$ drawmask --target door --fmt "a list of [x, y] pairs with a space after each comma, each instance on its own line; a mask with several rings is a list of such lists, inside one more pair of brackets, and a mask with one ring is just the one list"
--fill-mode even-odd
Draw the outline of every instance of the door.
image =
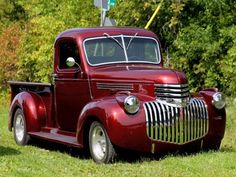
[[[82, 68], [80, 65], [80, 56], [78, 50], [77, 45], [75, 41], [71, 39], [68, 39], [57, 42], [56, 49], [56, 53], [55, 57], [57, 57], [55, 61], [58, 59], [56, 68], [54, 70], [55, 98], [56, 122], [59, 129], [66, 131], [75, 132], [76, 130], [78, 118], [82, 109], [90, 100], [89, 88], [88, 83], [88, 79], [83, 77]], [[66, 59], [69, 57], [73, 57], [78, 65], [71, 67], [66, 66]]]

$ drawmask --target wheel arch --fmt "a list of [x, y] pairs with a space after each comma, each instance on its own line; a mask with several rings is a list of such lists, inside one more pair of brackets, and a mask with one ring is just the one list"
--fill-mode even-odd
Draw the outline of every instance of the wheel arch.
[[15, 112], [16, 114], [17, 109], [23, 109], [17, 104], [16, 106], [12, 108], [12, 111], [10, 108], [10, 112], [8, 126], [9, 131], [12, 131], [13, 124], [14, 118]]
[[17, 109], [21, 109], [23, 113], [26, 120], [26, 123], [27, 131], [40, 131], [41, 127], [45, 124], [46, 120], [46, 108], [44, 103], [40, 96], [35, 93], [29, 92], [22, 92], [18, 94], [17, 94], [11, 104], [10, 109], [8, 125], [8, 129], [11, 131], [12, 131], [14, 115], [15, 115]]
[[84, 124], [83, 130], [83, 134], [82, 138], [83, 137], [81, 142], [83, 145], [84, 149], [89, 150], [89, 132], [91, 124], [95, 121], [100, 122], [102, 124], [103, 124], [97, 116], [89, 116], [86, 120]]
[[[128, 94], [119, 94], [114, 97], [107, 97], [100, 100], [95, 100], [87, 104], [82, 111], [78, 119], [77, 126], [77, 142], [83, 146], [86, 146], [85, 141], [86, 143], [86, 137], [88, 137], [88, 131], [89, 127], [94, 120], [96, 120], [101, 123], [104, 127], [112, 143], [117, 146], [126, 146], [123, 144], [127, 144], [127, 142], [123, 140], [123, 137], [133, 132], [133, 127], [140, 127], [141, 124], [145, 123], [144, 113], [143, 106], [140, 106], [140, 111], [133, 115], [125, 113], [123, 103]], [[148, 101], [152, 99], [152, 98], [136, 94], [132, 95], [139, 96], [141, 105], [144, 101]]]
[[109, 124], [109, 119], [111, 119], [113, 118], [111, 114], [112, 113], [111, 109], [107, 110], [107, 105], [119, 106], [115, 99], [105, 99], [107, 100], [97, 101], [91, 102], [86, 105], [82, 111], [78, 119], [77, 128], [77, 140], [79, 143], [80, 144], [86, 147], [86, 138], [88, 138], [88, 134], [90, 126], [93, 121], [97, 121], [101, 123], [103, 125], [109, 135], [109, 128], [108, 130]]

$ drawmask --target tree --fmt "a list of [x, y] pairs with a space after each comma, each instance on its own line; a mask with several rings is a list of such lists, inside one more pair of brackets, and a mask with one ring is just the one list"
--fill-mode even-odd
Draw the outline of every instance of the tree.
[[[53, 57], [53, 47], [56, 36], [61, 32], [67, 29], [76, 27], [93, 26], [97, 26], [99, 23], [99, 10], [93, 6], [92, 1], [74, 0], [65, 1], [61, 0], [53, 0], [49, 1], [41, 0], [36, 0], [30, 3], [23, 1], [21, 3], [25, 8], [27, 13], [29, 14], [29, 18], [26, 29], [24, 32], [19, 50], [18, 51], [19, 58], [18, 69], [18, 77], [20, 80], [37, 81], [46, 82], [50, 82], [52, 77]], [[87, 12], [91, 12], [88, 14]]]
[[235, 63], [229, 55], [229, 51], [233, 56], [236, 50], [232, 49], [233, 45], [232, 44], [236, 37], [227, 32], [229, 31], [233, 31], [231, 26], [235, 25], [235, 8], [233, 1], [223, 0], [215, 1], [205, 0], [207, 1], [193, 0], [195, 1], [190, 1], [185, 4], [185, 8], [181, 15], [182, 26], [179, 30], [178, 34], [171, 47], [173, 54], [174, 62], [173, 66], [179, 69], [183, 69], [189, 77], [190, 84], [195, 88], [195, 90], [207, 87], [216, 87], [228, 94], [235, 94], [235, 87], [236, 83], [232, 76], [232, 69], [230, 70]]
[[18, 47], [20, 42], [20, 38], [22, 34], [19, 24], [15, 24], [5, 29], [0, 36], [0, 49], [1, 47], [0, 54], [1, 58], [0, 63], [0, 69], [1, 67], [0, 74], [0, 81], [1, 85], [0, 86], [0, 90], [4, 90], [8, 87], [7, 82], [8, 81], [13, 79], [15, 75], [16, 69], [16, 65], [18, 57], [17, 58], [16, 50]]
[[24, 9], [17, 1], [13, 0], [0, 0], [0, 21], [2, 25], [1, 24], [2, 29], [13, 23], [18, 22], [22, 20], [26, 20], [27, 18], [27, 14], [26, 14]]
[[13, 0], [0, 0], [0, 54], [0, 91], [5, 90], [8, 88], [7, 81], [15, 78], [17, 68], [16, 63], [17, 65], [18, 59], [17, 52], [16, 52], [19, 45], [22, 34], [22, 27], [24, 22], [27, 18], [27, 16], [22, 6], [18, 4], [19, 3]]
[[[171, 0], [169, 1], [163, 1], [163, 3], [159, 13], [150, 27], [150, 29], [160, 36], [163, 50], [165, 52], [168, 47], [171, 54], [172, 61], [171, 64], [173, 68], [184, 71], [188, 77], [190, 86], [194, 91], [208, 87], [217, 87], [221, 90], [229, 94], [236, 94], [236, 84], [235, 71], [234, 67], [236, 62], [234, 58], [236, 50], [234, 45], [236, 38], [234, 26], [236, 16], [235, 12], [236, 8], [234, 1], [230, 0]], [[132, 1], [119, 0], [118, 5], [113, 8], [110, 14], [112, 17], [117, 19], [118, 25], [127, 26], [144, 27], [160, 1], [146, 0]]]
[[[217, 87], [228, 94], [236, 94], [236, 72], [235, 68], [236, 62], [236, 30], [235, 26], [236, 12], [236, 7], [233, 0], [171, 0], [167, 1], [163, 1], [161, 8], [157, 16], [149, 28], [161, 37], [162, 51], [166, 52], [168, 50], [171, 54], [171, 67], [185, 72], [188, 77], [190, 88], [195, 91], [207, 87]], [[5, 89], [6, 79], [17, 79], [25, 81], [36, 81], [49, 82], [51, 79], [53, 56], [53, 45], [55, 38], [60, 32], [69, 28], [93, 26], [99, 26], [99, 9], [93, 5], [93, 1], [75, 0], [34, 0], [30, 1], [20, 0], [0, 0], [0, 32], [1, 48], [0, 57], [5, 61], [1, 61], [2, 65], [10, 66], [10, 62], [12, 68], [3, 68], [0, 73], [0, 81]], [[119, 26], [130, 26], [143, 28], [146, 24], [157, 7], [161, 0], [118, 0], [117, 5], [110, 10], [109, 16], [116, 19]], [[14, 49], [7, 48], [8, 43], [14, 43]], [[11, 71], [18, 72], [11, 77]]]

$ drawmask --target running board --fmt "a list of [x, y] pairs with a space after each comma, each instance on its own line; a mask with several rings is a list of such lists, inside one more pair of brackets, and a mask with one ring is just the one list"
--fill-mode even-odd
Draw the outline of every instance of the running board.
[[47, 140], [58, 143], [79, 148], [80, 148], [84, 147], [80, 144], [78, 144], [75, 134], [74, 136], [69, 135], [65, 135], [58, 133], [57, 133], [56, 129], [52, 129], [52, 130], [48, 132], [49, 131], [32, 132], [28, 132], [28, 133], [30, 136], [39, 138]]

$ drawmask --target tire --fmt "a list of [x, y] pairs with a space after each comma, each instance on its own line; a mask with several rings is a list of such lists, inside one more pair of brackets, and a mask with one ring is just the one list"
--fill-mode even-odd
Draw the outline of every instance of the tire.
[[114, 148], [109, 138], [105, 129], [102, 124], [96, 121], [95, 121], [91, 124], [89, 132], [89, 148], [91, 156], [96, 163], [109, 163], [114, 162], [115, 156], [116, 158], [116, 153]]
[[26, 123], [24, 115], [21, 109], [17, 109], [14, 115], [13, 126], [13, 130], [15, 142], [19, 145], [27, 145], [30, 139], [30, 137], [27, 133], [26, 127]]

